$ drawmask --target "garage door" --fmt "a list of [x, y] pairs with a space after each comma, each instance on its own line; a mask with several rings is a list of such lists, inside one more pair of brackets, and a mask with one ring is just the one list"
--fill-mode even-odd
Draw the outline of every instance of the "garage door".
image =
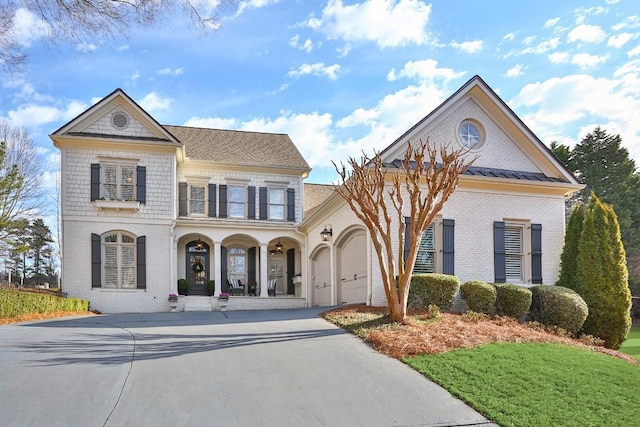
[[367, 293], [367, 252], [365, 231], [361, 230], [355, 232], [348, 237], [341, 246], [339, 252], [339, 265], [340, 289], [338, 301], [342, 304], [355, 304], [366, 303]]
[[329, 249], [325, 248], [318, 253], [312, 261], [313, 269], [313, 277], [312, 281], [313, 293], [313, 306], [327, 306], [331, 305], [330, 254]]

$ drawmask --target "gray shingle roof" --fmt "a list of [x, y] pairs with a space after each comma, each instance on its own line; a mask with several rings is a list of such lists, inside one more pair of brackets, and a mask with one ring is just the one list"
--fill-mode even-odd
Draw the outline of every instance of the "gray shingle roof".
[[320, 184], [316, 184], [304, 183], [304, 206], [305, 210], [304, 215], [306, 217], [317, 207], [329, 197], [335, 191], [333, 185]]
[[309, 166], [287, 134], [282, 134], [201, 128], [163, 125], [164, 128], [185, 145], [185, 155], [192, 160], [200, 160], [226, 164], [256, 166], [279, 167], [304, 170], [310, 170]]

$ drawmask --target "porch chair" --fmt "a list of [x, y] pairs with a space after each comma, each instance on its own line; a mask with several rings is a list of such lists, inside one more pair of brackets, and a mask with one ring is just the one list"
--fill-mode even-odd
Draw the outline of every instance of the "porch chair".
[[246, 286], [241, 283], [240, 279], [228, 279], [229, 285], [229, 294], [232, 295], [240, 295], [244, 296], [245, 294], [245, 287]]
[[276, 295], [276, 279], [269, 279], [267, 285], [268, 296], [272, 296], [275, 297]]

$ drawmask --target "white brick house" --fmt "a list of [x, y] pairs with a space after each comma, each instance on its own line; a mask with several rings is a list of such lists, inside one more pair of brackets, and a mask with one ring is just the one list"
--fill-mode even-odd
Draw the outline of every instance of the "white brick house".
[[[302, 183], [311, 169], [287, 135], [161, 125], [119, 88], [50, 135], [61, 152], [62, 264], [63, 288], [69, 295], [90, 300], [92, 308], [105, 312], [155, 312], [168, 310], [167, 294], [177, 292], [178, 278], [188, 281], [189, 297], [181, 298], [180, 309], [187, 309], [196, 302], [206, 309], [219, 308], [217, 296], [205, 298], [208, 282], [215, 281], [216, 296], [236, 279], [243, 285], [229, 300], [230, 309], [284, 308], [347, 303], [386, 304], [368, 234], [342, 199], [328, 186]], [[467, 145], [479, 157], [433, 225], [424, 235], [419, 265], [421, 271], [453, 273], [463, 281], [474, 279], [520, 283], [553, 283], [557, 277], [564, 232], [564, 196], [582, 187], [508, 107], [477, 75], [437, 108], [382, 152], [384, 160], [391, 165], [402, 156], [406, 142], [429, 137], [431, 141]]]

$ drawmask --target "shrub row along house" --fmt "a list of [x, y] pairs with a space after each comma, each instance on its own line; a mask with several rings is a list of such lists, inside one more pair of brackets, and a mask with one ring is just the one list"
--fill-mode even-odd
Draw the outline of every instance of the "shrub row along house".
[[[181, 309], [196, 309], [196, 299], [201, 309], [217, 309], [218, 298], [205, 298], [207, 284], [214, 280], [216, 293], [233, 291], [229, 304], [234, 309], [286, 308], [354, 303], [386, 305], [376, 256], [365, 228], [331, 186], [303, 183], [311, 169], [288, 135], [161, 125], [119, 88], [50, 135], [61, 152], [62, 190], [62, 282], [68, 295], [89, 300], [92, 308], [105, 312], [156, 312], [168, 310], [167, 295], [176, 291], [179, 278], [187, 280], [189, 297], [181, 299]], [[392, 171], [405, 152], [407, 142], [429, 139], [432, 143], [447, 143], [468, 148], [478, 159], [461, 178], [459, 187], [422, 238], [415, 272], [455, 273], [463, 282], [471, 279], [522, 284], [553, 284], [557, 278], [564, 233], [564, 197], [583, 187], [482, 79], [476, 76], [380, 153]], [[240, 285], [230, 290], [229, 283]]]

